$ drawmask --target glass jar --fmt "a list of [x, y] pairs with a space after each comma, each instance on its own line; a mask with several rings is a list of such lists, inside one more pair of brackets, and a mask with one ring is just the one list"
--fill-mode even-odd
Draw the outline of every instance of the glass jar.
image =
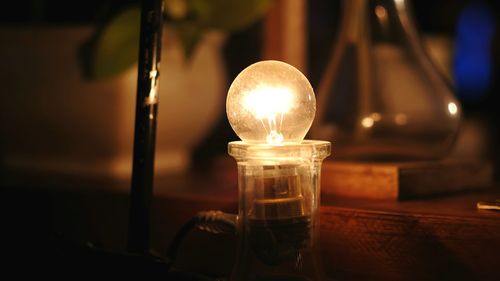
[[343, 15], [338, 40], [319, 86], [316, 121], [313, 125], [312, 134], [314, 138], [331, 140], [335, 147], [336, 159], [377, 160], [424, 160], [441, 158], [450, 150], [458, 131], [461, 117], [461, 106], [455, 98], [450, 85], [432, 63], [424, 49], [414, 24], [407, 0], [348, 0], [343, 2]]
[[280, 146], [250, 144], [243, 142], [229, 142], [229, 154], [237, 160], [239, 180], [239, 210], [237, 227], [239, 244], [237, 258], [231, 279], [236, 281], [293, 280], [325, 280], [318, 255], [320, 175], [322, 160], [330, 154], [330, 143], [323, 141], [310, 141], [306, 140], [299, 144], [288, 144]]

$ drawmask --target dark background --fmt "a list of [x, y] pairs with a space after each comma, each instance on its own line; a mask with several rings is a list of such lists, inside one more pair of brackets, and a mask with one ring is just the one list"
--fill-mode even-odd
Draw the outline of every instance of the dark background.
[[[465, 10], [473, 8], [478, 5], [483, 5], [494, 19], [492, 26], [494, 33], [489, 54], [485, 57], [492, 63], [491, 78], [488, 84], [479, 89], [456, 86], [456, 92], [464, 109], [466, 118], [479, 116], [491, 131], [487, 157], [498, 167], [499, 151], [496, 147], [498, 140], [499, 101], [498, 101], [500, 61], [500, 32], [498, 26], [500, 15], [500, 2], [493, 1], [438, 0], [440, 1], [412, 1], [416, 22], [422, 34], [438, 34], [453, 38], [455, 48], [461, 43], [456, 38], [459, 31], [459, 21]], [[93, 23], [100, 24], [122, 8], [138, 1], [126, 0], [110, 0], [106, 1], [92, 0], [63, 1], [57, 0], [32, 0], [4, 1], [0, 10], [0, 25], [73, 25]], [[308, 76], [313, 87], [317, 87], [335, 41], [339, 20], [341, 1], [309, 0], [308, 5]], [[229, 84], [244, 67], [261, 59], [262, 23], [257, 23], [247, 29], [231, 35], [225, 46], [224, 53], [226, 60]], [[197, 148], [194, 154], [194, 169], [203, 169], [210, 165], [215, 156], [225, 153], [227, 141], [238, 139], [230, 128], [224, 115], [216, 127]], [[460, 59], [455, 56], [454, 60]]]
[[[495, 20], [494, 25], [495, 29], [490, 50], [487, 56], [492, 65], [490, 82], [482, 89], [466, 88], [457, 88], [457, 93], [465, 112], [465, 119], [477, 118], [486, 124], [490, 136], [487, 159], [492, 160], [498, 172], [500, 156], [498, 127], [500, 114], [500, 103], [498, 99], [500, 88], [500, 29], [498, 25], [500, 21], [500, 1], [434, 0], [436, 1], [413, 1], [414, 10], [416, 21], [422, 33], [442, 34], [455, 39], [458, 31], [459, 19], [466, 8], [481, 3], [488, 8]], [[41, 259], [60, 263], [52, 266], [71, 266], [68, 262], [64, 263], [59, 254], [54, 252], [54, 245], [64, 245], [64, 241], [52, 233], [54, 227], [47, 222], [52, 213], [51, 196], [43, 192], [3, 191], [0, 196], [1, 241], [3, 245], [0, 250], [16, 254], [8, 257], [16, 263], [27, 263], [31, 268], [38, 263], [47, 266]], [[2, 2], [0, 10], [0, 25], [8, 26], [25, 25], [74, 25], [103, 22], [122, 7], [137, 1], [111, 1], [89, 0], [58, 1], [54, 0], [38, 1], [17, 0]], [[340, 1], [316, 0], [308, 0], [308, 76], [313, 87], [317, 87], [333, 46], [339, 21]], [[261, 59], [262, 23], [258, 23], [242, 31], [231, 35], [224, 49], [228, 74], [228, 84], [245, 67]], [[214, 129], [197, 148], [193, 157], [194, 169], [198, 171], [206, 169], [216, 156], [225, 154], [228, 141], [237, 139], [223, 114], [218, 124]], [[30, 251], [20, 251], [27, 248], [20, 245], [20, 241], [29, 246]], [[67, 213], [68, 220], [79, 218]], [[34, 267], [35, 271], [43, 268]]]

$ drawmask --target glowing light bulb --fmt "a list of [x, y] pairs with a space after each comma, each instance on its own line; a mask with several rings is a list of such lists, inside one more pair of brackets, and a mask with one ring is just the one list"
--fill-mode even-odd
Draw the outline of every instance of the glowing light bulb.
[[[230, 124], [242, 141], [233, 141], [228, 143], [228, 153], [237, 160], [238, 168], [238, 181], [240, 196], [238, 223], [239, 231], [246, 233], [240, 237], [240, 245], [246, 245], [240, 252], [231, 280], [247, 280], [249, 271], [254, 276], [266, 276], [262, 279], [299, 280], [324, 280], [323, 274], [317, 269], [314, 245], [319, 245], [312, 240], [316, 239], [319, 198], [321, 161], [331, 153], [331, 142], [316, 140], [303, 140], [313, 121], [316, 109], [314, 92], [307, 79], [300, 71], [285, 63], [277, 61], [262, 61], [249, 66], [238, 75], [230, 87], [227, 98], [226, 108]], [[296, 267], [299, 258], [301, 263], [310, 264], [312, 267]], [[287, 239], [273, 239], [285, 235]], [[305, 268], [316, 269], [311, 271]]]
[[227, 98], [226, 106], [227, 116], [232, 127], [241, 140], [248, 143], [278, 145], [290, 143], [300, 143], [307, 133], [314, 118], [316, 107], [314, 92], [307, 78], [298, 70], [292, 66], [278, 61], [262, 61], [249, 66], [238, 75], [230, 87]]

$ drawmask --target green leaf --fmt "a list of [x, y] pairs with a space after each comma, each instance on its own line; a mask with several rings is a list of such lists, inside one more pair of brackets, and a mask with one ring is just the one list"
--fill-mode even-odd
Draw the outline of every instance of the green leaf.
[[106, 24], [96, 34], [82, 49], [83, 58], [88, 60], [85, 73], [90, 78], [99, 79], [108, 78], [120, 73], [127, 68], [133, 65], [137, 61], [139, 44], [140, 30], [140, 8], [137, 6], [132, 6], [122, 11], [114, 17]]
[[191, 9], [198, 16], [200, 23], [208, 28], [219, 29], [231, 32], [240, 30], [254, 23], [267, 12], [274, 2], [274, 0], [191, 0]]
[[196, 24], [192, 22], [181, 22], [183, 23], [176, 24], [175, 27], [176, 34], [180, 40], [184, 49], [184, 53], [186, 58], [190, 58], [194, 51], [197, 45], [201, 38], [203, 30]]
[[[100, 79], [108, 78], [118, 74], [132, 65], [137, 61], [140, 35], [140, 6], [132, 6], [123, 10], [99, 28], [92, 38], [83, 44], [79, 53], [84, 73], [87, 78]], [[194, 51], [204, 31], [208, 29], [217, 29], [228, 32], [234, 32], [253, 24], [267, 12], [275, 0], [185, 0], [187, 5], [184, 11], [178, 11], [177, 17], [170, 17], [171, 22], [174, 26], [184, 48], [186, 57], [190, 57]], [[170, 4], [184, 5], [182, 1], [178, 0], [179, 3]]]

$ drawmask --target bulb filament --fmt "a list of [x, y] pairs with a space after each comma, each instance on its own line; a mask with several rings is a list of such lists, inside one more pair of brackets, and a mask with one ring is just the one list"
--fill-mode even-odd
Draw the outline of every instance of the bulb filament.
[[[279, 145], [283, 143], [284, 137], [281, 131], [285, 113], [289, 112], [292, 102], [292, 94], [288, 88], [278, 87], [273, 87], [262, 85], [252, 90], [246, 97], [244, 104], [245, 108], [251, 112], [252, 112], [255, 117], [260, 120], [267, 134], [266, 141], [268, 144], [275, 145]], [[267, 122], [264, 121], [265, 118]]]

